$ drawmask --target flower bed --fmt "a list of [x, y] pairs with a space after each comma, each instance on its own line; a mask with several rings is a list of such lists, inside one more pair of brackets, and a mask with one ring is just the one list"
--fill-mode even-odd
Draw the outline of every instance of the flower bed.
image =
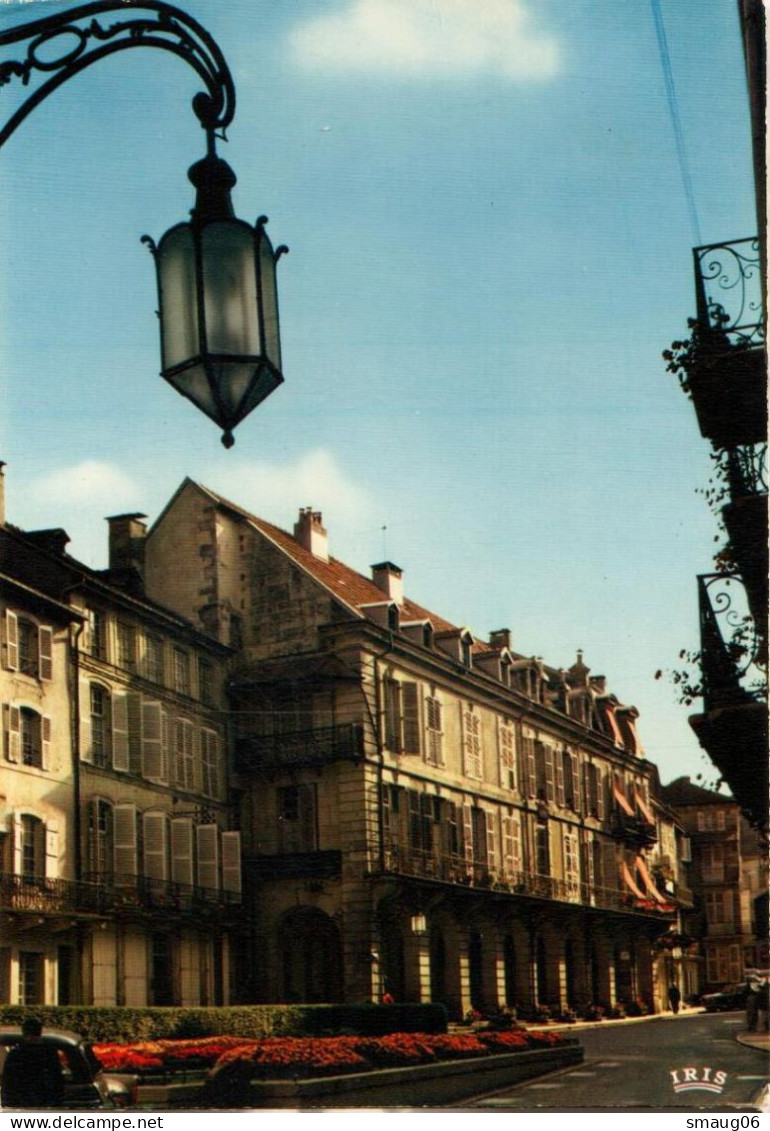
[[559, 1032], [509, 1030], [481, 1032], [477, 1034], [425, 1034], [397, 1033], [382, 1037], [266, 1038], [258, 1040], [227, 1036], [189, 1040], [146, 1041], [128, 1045], [96, 1044], [94, 1053], [108, 1071], [133, 1072], [142, 1075], [172, 1074], [180, 1068], [216, 1069], [217, 1074], [247, 1075], [254, 1079], [295, 1079], [409, 1066], [558, 1046], [568, 1042]]

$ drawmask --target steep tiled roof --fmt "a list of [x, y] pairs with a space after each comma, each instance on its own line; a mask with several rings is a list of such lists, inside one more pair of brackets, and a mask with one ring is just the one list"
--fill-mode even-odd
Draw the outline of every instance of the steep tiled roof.
[[[299, 544], [292, 535], [265, 520], [251, 514], [207, 487], [195, 484], [219, 505], [237, 514], [270, 540], [305, 572], [326, 588], [332, 595], [360, 617], [364, 615], [361, 611], [362, 606], [387, 602], [387, 595], [372, 581], [337, 559], [330, 557], [328, 561], [319, 558]], [[400, 607], [402, 620], [409, 621], [430, 620], [436, 632], [457, 632], [459, 628], [406, 597]], [[488, 645], [483, 646], [477, 642], [475, 648], [488, 650]]]

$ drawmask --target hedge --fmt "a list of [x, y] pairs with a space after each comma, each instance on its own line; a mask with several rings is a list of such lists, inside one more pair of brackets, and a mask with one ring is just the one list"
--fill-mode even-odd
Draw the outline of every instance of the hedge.
[[260, 1005], [223, 1007], [127, 1007], [63, 1006], [0, 1006], [0, 1025], [19, 1025], [27, 1015], [39, 1018], [45, 1027], [73, 1030], [93, 1042], [130, 1042], [141, 1040], [187, 1038], [227, 1035], [255, 1038], [274, 1036], [318, 1036], [345, 1033], [353, 1035], [377, 1036], [395, 1032], [441, 1033], [447, 1030], [447, 1013], [443, 1004], [401, 1004]]

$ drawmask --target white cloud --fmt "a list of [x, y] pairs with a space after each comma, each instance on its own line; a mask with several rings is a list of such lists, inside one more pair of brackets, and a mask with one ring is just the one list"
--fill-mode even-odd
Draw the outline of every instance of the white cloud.
[[493, 73], [513, 81], [549, 78], [558, 68], [559, 52], [556, 40], [535, 30], [524, 0], [348, 0], [348, 6], [336, 13], [314, 17], [295, 28], [290, 40], [293, 53], [302, 64], [330, 70], [394, 72], [401, 75], [463, 77], [484, 72]]
[[73, 507], [107, 508], [106, 513], [114, 514], [124, 507], [134, 504], [139, 495], [139, 490], [129, 477], [116, 467], [107, 463], [90, 460], [76, 465], [51, 471], [32, 480], [29, 490], [30, 501], [38, 508], [50, 507], [68, 507], [70, 514]]
[[[201, 482], [225, 496], [242, 508], [287, 530], [292, 530], [300, 508], [308, 506], [323, 511], [325, 524], [335, 531], [349, 530], [364, 519], [370, 506], [367, 492], [345, 476], [330, 452], [319, 448], [304, 455], [295, 462], [280, 464], [245, 462], [230, 466], [226, 471], [220, 469], [201, 478]], [[333, 545], [331, 551], [340, 555]]]

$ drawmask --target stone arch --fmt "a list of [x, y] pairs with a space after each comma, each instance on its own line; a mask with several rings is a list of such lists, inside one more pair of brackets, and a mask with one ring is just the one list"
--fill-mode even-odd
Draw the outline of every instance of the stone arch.
[[343, 959], [341, 942], [337, 926], [327, 914], [319, 909], [310, 907], [297, 907], [286, 913], [282, 918], [279, 929], [279, 952], [282, 956], [282, 1001], [327, 1002], [341, 1001], [343, 994]]

